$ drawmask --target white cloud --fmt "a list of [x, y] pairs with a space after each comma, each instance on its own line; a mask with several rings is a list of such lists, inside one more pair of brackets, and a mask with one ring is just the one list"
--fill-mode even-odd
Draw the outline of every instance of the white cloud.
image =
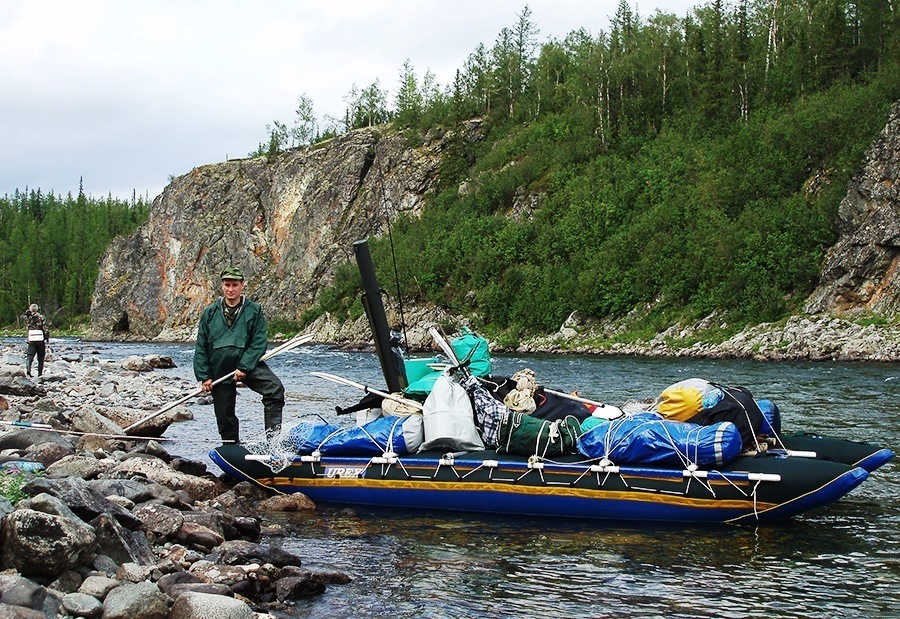
[[[431, 0], [265, 0], [198, 0], [194, 1], [156, 0], [0, 0], [0, 195], [28, 187], [63, 193], [77, 190], [80, 175], [89, 194], [130, 197], [133, 189], [152, 198], [164, 187], [170, 174], [181, 174], [196, 166], [245, 155], [265, 138], [265, 125], [275, 119], [290, 123], [301, 92], [312, 98], [318, 117], [343, 115], [344, 98], [354, 83], [362, 89], [377, 80], [393, 96], [403, 62], [409, 58], [419, 76], [429, 69], [446, 85], [480, 42], [490, 47], [503, 27], [512, 27], [526, 3], [503, 0], [438, 2]], [[542, 42], [583, 27], [594, 33], [607, 28], [618, 1], [534, 0], [528, 3]], [[682, 15], [694, 4], [679, 0], [658, 0], [660, 9]]]

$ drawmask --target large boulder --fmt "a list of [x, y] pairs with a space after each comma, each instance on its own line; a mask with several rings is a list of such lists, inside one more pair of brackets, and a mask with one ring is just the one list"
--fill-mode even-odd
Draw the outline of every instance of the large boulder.
[[22, 488], [23, 492], [30, 496], [46, 493], [58, 498], [64, 503], [80, 518], [87, 522], [104, 513], [114, 516], [124, 525], [130, 529], [137, 530], [143, 523], [130, 512], [102, 496], [94, 490], [82, 479], [74, 477], [67, 479], [34, 478], [28, 481]]
[[146, 566], [154, 565], [157, 560], [144, 532], [132, 532], [121, 525], [119, 521], [107, 514], [101, 514], [90, 522], [96, 532], [98, 547], [98, 551], [110, 557], [118, 563], [124, 563], [128, 562]]
[[245, 602], [229, 597], [197, 592], [186, 592], [178, 596], [172, 607], [169, 619], [206, 619], [212, 617], [219, 619], [252, 619], [256, 615]]
[[108, 497], [113, 495], [126, 498], [135, 503], [141, 503], [152, 500], [157, 500], [168, 506], [178, 506], [182, 503], [175, 491], [158, 483], [144, 479], [114, 478], [107, 478], [87, 481], [87, 486], [102, 496]]
[[24, 429], [14, 430], [0, 436], [0, 451], [8, 449], [26, 449], [31, 446], [46, 443], [54, 443], [59, 445], [70, 451], [74, 450], [74, 443], [67, 437], [52, 431], [28, 428]]
[[141, 474], [149, 479], [176, 491], [183, 490], [196, 500], [208, 500], [213, 498], [218, 494], [215, 482], [205, 479], [183, 474], [174, 470], [161, 460], [153, 457], [145, 458], [131, 458], [123, 462], [116, 467], [115, 472], [121, 474]]
[[62, 603], [63, 607], [67, 612], [76, 617], [82, 617], [86, 619], [93, 619], [101, 616], [103, 609], [102, 603], [95, 597], [83, 593], [73, 592], [65, 595], [62, 599]]
[[0, 394], [20, 396], [34, 396], [46, 394], [46, 390], [25, 377], [13, 375], [0, 375]]
[[94, 406], [83, 406], [71, 413], [70, 418], [71, 425], [73, 430], [89, 434], [112, 435], [123, 435], [122, 427], [115, 423], [105, 416], [99, 413]]
[[154, 583], [145, 581], [137, 583], [124, 583], [110, 591], [104, 602], [103, 619], [133, 619], [137, 617], [144, 619], [167, 619], [169, 612], [169, 600]]
[[278, 548], [242, 540], [230, 540], [221, 544], [209, 555], [205, 559], [216, 564], [236, 565], [257, 563], [262, 564], [270, 564], [280, 567], [291, 565], [300, 566], [302, 560], [300, 556], [285, 551]]
[[25, 575], [56, 576], [67, 570], [88, 563], [96, 553], [97, 539], [93, 528], [79, 519], [72, 519], [27, 509], [18, 509], [4, 517], [2, 528], [3, 547], [0, 553], [0, 564], [4, 568], [12, 568]]
[[133, 513], [142, 520], [144, 530], [162, 538], [167, 538], [179, 532], [184, 522], [184, 517], [181, 511], [164, 505], [150, 503], [134, 509]]
[[[14, 574], [1, 574], [0, 579], [0, 603], [35, 609], [42, 608], [47, 595], [46, 588], [30, 580]], [[0, 612], [0, 617], [6, 616]]]

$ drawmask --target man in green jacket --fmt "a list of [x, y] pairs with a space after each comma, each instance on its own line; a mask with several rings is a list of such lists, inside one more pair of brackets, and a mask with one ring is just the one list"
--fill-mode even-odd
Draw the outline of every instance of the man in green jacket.
[[[264, 408], [264, 422], [267, 432], [275, 432], [281, 427], [285, 390], [281, 381], [260, 358], [265, 354], [267, 346], [266, 322], [260, 305], [242, 295], [245, 284], [242, 270], [236, 267], [228, 267], [220, 274], [223, 296], [205, 309], [200, 320], [194, 358], [194, 373], [203, 391], [211, 392], [219, 432], [223, 441], [239, 442], [239, 423], [236, 413], [236, 386], [239, 381], [261, 395]], [[214, 385], [212, 381], [233, 372], [233, 379]]]

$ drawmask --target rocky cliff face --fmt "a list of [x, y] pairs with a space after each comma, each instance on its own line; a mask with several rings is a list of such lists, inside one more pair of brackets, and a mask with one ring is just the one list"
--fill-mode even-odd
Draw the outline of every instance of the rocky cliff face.
[[[403, 137], [380, 128], [355, 131], [330, 142], [281, 154], [270, 162], [263, 158], [231, 161], [199, 168], [174, 180], [154, 202], [148, 223], [130, 237], [115, 240], [102, 261], [92, 306], [92, 338], [191, 340], [202, 308], [219, 294], [218, 274], [225, 265], [241, 265], [248, 277], [248, 294], [264, 304], [269, 319], [297, 319], [324, 286], [332, 281], [334, 265], [350, 257], [353, 241], [384, 232], [388, 218], [404, 212], [417, 214], [436, 180], [443, 142], [438, 138], [412, 148]], [[819, 286], [806, 305], [810, 315], [797, 324], [760, 326], [723, 344], [685, 352], [680, 345], [668, 350], [671, 329], [652, 341], [634, 344], [629, 350], [611, 350], [587, 344], [603, 336], [587, 326], [577, 332], [564, 326], [559, 332], [521, 344], [520, 351], [617, 352], [627, 354], [685, 354], [705, 356], [823, 359], [900, 359], [896, 326], [861, 331], [854, 322], [835, 323], [828, 315], [870, 312], [895, 319], [900, 309], [900, 192], [896, 178], [900, 163], [900, 103], [894, 104], [887, 125], [868, 151], [859, 174], [851, 182], [839, 213], [840, 241], [829, 251]], [[369, 339], [368, 326], [323, 316], [307, 329], [321, 341], [356, 343]], [[445, 315], [436, 308], [407, 308], [408, 313], [419, 311], [418, 321], [458, 324], [463, 321]], [[424, 331], [412, 334], [411, 346], [429, 347], [430, 339]], [[477, 122], [467, 129], [470, 139], [479, 139]]]
[[260, 157], [204, 166], [174, 180], [152, 204], [149, 221], [131, 236], [114, 240], [102, 260], [92, 303], [92, 339], [190, 339], [203, 308], [220, 294], [218, 275], [226, 265], [243, 267], [249, 295], [263, 304], [269, 319], [296, 319], [308, 306], [318, 291], [332, 280], [334, 266], [351, 255], [353, 241], [382, 233], [389, 218], [405, 212], [417, 213], [436, 180], [442, 142], [436, 139], [411, 148], [403, 136], [370, 128], [349, 133], [329, 142], [280, 154], [271, 161]]
[[851, 315], [866, 312], [870, 312], [887, 316], [896, 316], [900, 310], [900, 271], [897, 267], [900, 262], [900, 185], [897, 180], [900, 169], [900, 103], [894, 103], [887, 124], [868, 150], [861, 171], [849, 184], [847, 194], [839, 208], [839, 240], [828, 253], [818, 287], [807, 303], [806, 311], [810, 313], [828, 312]]

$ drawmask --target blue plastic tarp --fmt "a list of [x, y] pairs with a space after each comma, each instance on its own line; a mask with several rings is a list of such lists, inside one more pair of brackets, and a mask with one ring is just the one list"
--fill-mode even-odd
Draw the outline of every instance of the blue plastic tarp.
[[639, 413], [633, 415], [599, 423], [580, 436], [577, 442], [577, 451], [590, 458], [606, 458], [615, 464], [651, 464], [675, 466], [686, 466], [692, 463], [702, 467], [724, 466], [740, 455], [742, 439], [735, 425], [729, 422], [721, 422], [706, 426], [683, 422], [669, 421], [656, 413]]

